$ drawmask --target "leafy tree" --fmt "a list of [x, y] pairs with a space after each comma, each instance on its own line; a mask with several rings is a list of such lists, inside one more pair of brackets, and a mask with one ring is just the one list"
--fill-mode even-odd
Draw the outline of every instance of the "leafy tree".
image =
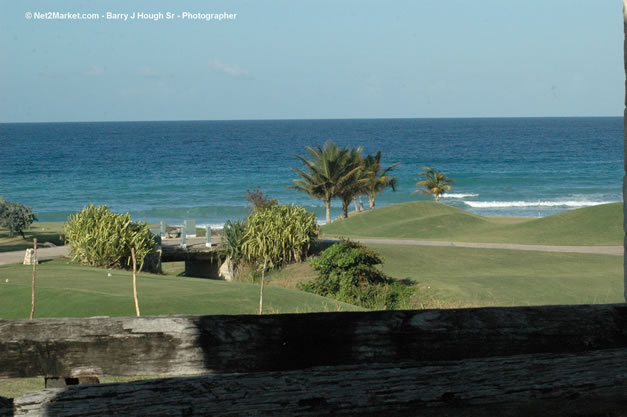
[[320, 229], [317, 224], [315, 215], [307, 212], [304, 208], [291, 205], [275, 205], [270, 207], [256, 211], [247, 218], [244, 235], [242, 236], [241, 251], [244, 259], [250, 264], [260, 269], [261, 273], [260, 302], [259, 315], [263, 310], [263, 292], [265, 276], [265, 271], [269, 268], [279, 267], [288, 263], [300, 261], [305, 257], [316, 240]]
[[139, 270], [141, 271], [147, 256], [156, 251], [157, 246], [155, 238], [146, 223], [132, 222], [129, 214], [120, 214], [111, 212], [107, 206], [96, 206], [89, 204], [83, 208], [80, 212], [70, 215], [67, 222], [64, 226], [67, 240], [70, 246], [70, 254], [72, 261], [93, 266], [105, 267], [109, 268], [114, 267], [118, 268], [129, 267], [132, 259], [131, 248], [135, 248], [135, 255], [140, 265]]
[[377, 253], [359, 243], [348, 240], [342, 240], [323, 251], [319, 258], [311, 261], [311, 265], [320, 274], [317, 278], [301, 286], [303, 290], [349, 303], [372, 309], [400, 308], [409, 306], [411, 296], [414, 292], [412, 288], [385, 275], [377, 266], [382, 264], [382, 259]]
[[383, 169], [380, 162], [381, 158], [381, 151], [378, 151], [376, 155], [368, 155], [364, 161], [364, 170], [362, 175], [364, 187], [364, 191], [367, 195], [369, 199], [369, 208], [373, 209], [375, 206], [376, 195], [384, 190], [385, 188], [390, 187], [394, 192], [396, 189], [397, 181], [396, 177], [390, 176], [387, 174], [401, 163], [397, 162], [386, 168]]
[[12, 202], [5, 200], [0, 196], [0, 227], [8, 229], [10, 237], [19, 234], [25, 239], [24, 230], [28, 229], [33, 222], [37, 220], [35, 215], [34, 215], [30, 206], [27, 206], [18, 202]]
[[455, 182], [455, 180], [447, 177], [444, 173], [439, 172], [434, 169], [427, 167], [423, 167], [424, 171], [419, 173], [424, 179], [416, 183], [416, 186], [424, 187], [424, 190], [417, 190], [413, 193], [420, 193], [434, 196], [435, 200], [439, 201], [440, 196], [453, 188], [450, 184]]
[[347, 183], [351, 183], [360, 168], [351, 163], [351, 150], [347, 147], [340, 149], [336, 143], [329, 141], [322, 146], [306, 147], [307, 154], [310, 159], [300, 155], [294, 155], [304, 163], [305, 170], [291, 168], [302, 178], [293, 180], [293, 185], [287, 187], [304, 192], [315, 198], [320, 199], [324, 202], [326, 210], [326, 223], [331, 223], [331, 200], [338, 196]]
[[247, 189], [247, 194], [245, 197], [249, 203], [251, 207], [252, 211], [267, 208], [273, 206], [277, 204], [277, 199], [270, 200], [269, 197], [262, 192], [258, 185], [253, 191]]

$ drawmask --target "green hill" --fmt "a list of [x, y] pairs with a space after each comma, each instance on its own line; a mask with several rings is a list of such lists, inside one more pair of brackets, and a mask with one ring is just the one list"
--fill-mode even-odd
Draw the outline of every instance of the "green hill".
[[419, 201], [394, 205], [363, 212], [322, 227], [322, 233], [327, 236], [364, 237], [437, 240], [469, 242], [509, 243], [559, 245], [623, 245], [623, 203], [615, 203], [568, 211], [544, 218], [489, 217], [476, 215], [441, 203]]
[[[102, 269], [69, 264], [65, 259], [41, 262], [37, 270], [36, 295], [36, 317], [134, 316], [135, 312], [131, 289], [132, 275], [129, 271]], [[154, 275], [141, 273], [138, 277], [138, 295], [142, 315], [189, 314], [256, 314], [258, 310], [259, 285], [201, 279]], [[23, 319], [29, 317], [31, 290], [31, 267], [18, 264], [0, 267], [0, 319]], [[264, 311], [268, 313], [279, 313], [358, 310], [360, 308], [315, 295], [293, 290], [269, 286], [264, 289]]]

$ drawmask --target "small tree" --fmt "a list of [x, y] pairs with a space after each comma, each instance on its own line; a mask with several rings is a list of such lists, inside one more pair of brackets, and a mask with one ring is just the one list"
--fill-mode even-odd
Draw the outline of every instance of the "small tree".
[[376, 195], [388, 187], [392, 188], [393, 191], [396, 191], [397, 181], [396, 177], [389, 175], [389, 172], [399, 165], [399, 161], [386, 168], [381, 167], [381, 151], [378, 151], [376, 155], [368, 155], [364, 161], [365, 167], [362, 175], [364, 186], [364, 190], [368, 197], [369, 201], [369, 208], [371, 209], [375, 208]]
[[157, 246], [156, 241], [147, 224], [139, 222], [132, 222], [129, 214], [120, 214], [111, 212], [107, 206], [96, 206], [90, 204], [77, 213], [70, 215], [65, 226], [66, 237], [70, 246], [70, 254], [72, 261], [93, 266], [122, 268], [131, 266], [132, 259], [131, 248], [135, 249], [135, 255], [141, 272], [147, 256], [156, 251]]
[[0, 226], [8, 229], [10, 236], [14, 236], [19, 233], [25, 240], [24, 230], [28, 229], [33, 222], [37, 220], [30, 207], [17, 202], [10, 202], [0, 197]]
[[259, 186], [258, 186], [253, 189], [253, 191], [247, 189], [247, 194], [245, 198], [249, 203], [252, 210], [253, 211], [267, 208], [272, 206], [277, 205], [277, 200], [274, 199], [270, 200], [270, 198], [262, 192]]
[[260, 307], [259, 314], [263, 312], [263, 292], [265, 276], [265, 271], [269, 268], [279, 267], [288, 263], [304, 259], [317, 238], [319, 230], [315, 215], [307, 212], [304, 208], [291, 205], [277, 205], [264, 209], [256, 211], [246, 220], [246, 229], [242, 237], [241, 251], [247, 262], [261, 271]]
[[419, 173], [424, 179], [416, 183], [416, 186], [424, 187], [424, 190], [417, 190], [413, 193], [420, 193], [434, 196], [436, 202], [439, 201], [440, 196], [453, 188], [450, 184], [455, 182], [455, 180], [447, 177], [444, 173], [439, 172], [432, 168], [428, 167], [423, 167], [424, 171]]

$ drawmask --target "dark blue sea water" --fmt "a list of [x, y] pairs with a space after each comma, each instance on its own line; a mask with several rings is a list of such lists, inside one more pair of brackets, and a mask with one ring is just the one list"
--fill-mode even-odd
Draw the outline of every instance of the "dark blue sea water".
[[[457, 180], [453, 189], [443, 202], [481, 215], [544, 216], [571, 209], [622, 200], [623, 150], [623, 118], [606, 118], [402, 119], [253, 121], [208, 121], [0, 124], [0, 196], [31, 205], [41, 221], [61, 221], [90, 202], [107, 205], [115, 211], [130, 212], [134, 219], [152, 222], [164, 220], [177, 225], [187, 218], [196, 219], [198, 224], [222, 225], [227, 219], [235, 220], [247, 215], [245, 193], [256, 186], [281, 203], [296, 203], [316, 212], [320, 219], [324, 218], [323, 203], [297, 191], [286, 188], [296, 176], [291, 168], [302, 165], [292, 154], [304, 154], [306, 145], [320, 145], [332, 139], [342, 146], [362, 146], [367, 154], [382, 150], [384, 164], [401, 163], [394, 172], [400, 182], [396, 192], [386, 191], [377, 197], [377, 206], [429, 198], [412, 193], [422, 167], [431, 166]], [[340, 215], [341, 203], [335, 201], [333, 217]]]

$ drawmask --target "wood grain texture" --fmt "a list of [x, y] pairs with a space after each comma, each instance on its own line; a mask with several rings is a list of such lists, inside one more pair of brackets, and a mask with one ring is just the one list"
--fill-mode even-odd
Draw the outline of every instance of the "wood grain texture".
[[562, 306], [342, 313], [325, 313], [255, 316], [181, 316], [72, 319], [49, 319], [14, 321], [0, 320], [0, 377], [68, 376], [85, 375], [176, 375], [212, 372], [241, 372], [302, 369], [317, 366], [354, 365], [380, 362], [390, 363], [453, 360], [538, 353], [572, 353], [594, 350], [627, 347], [627, 305]]
[[316, 368], [278, 372], [258, 372], [242, 374], [222, 374], [197, 377], [142, 381], [123, 384], [72, 386], [65, 389], [50, 389], [28, 394], [15, 400], [15, 416], [53, 415], [58, 417], [127, 415], [180, 416], [218, 415], [223, 416], [315, 416], [324, 415], [347, 416], [567, 416], [627, 416], [627, 349], [613, 349], [575, 354], [545, 354], [521, 355], [428, 363], [361, 365]]

